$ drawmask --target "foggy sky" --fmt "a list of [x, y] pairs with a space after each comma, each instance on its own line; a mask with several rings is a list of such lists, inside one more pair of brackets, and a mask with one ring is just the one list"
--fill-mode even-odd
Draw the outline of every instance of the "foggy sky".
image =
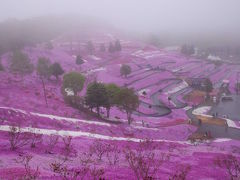
[[0, 0], [0, 21], [10, 18], [16, 18], [21, 19], [44, 15], [50, 15], [77, 14], [87, 16], [96, 17], [111, 23], [117, 27], [124, 29], [133, 31], [154, 32], [162, 31], [163, 32], [171, 32], [188, 33], [209, 32], [213, 33], [217, 32], [222, 33], [240, 33], [240, 0]]

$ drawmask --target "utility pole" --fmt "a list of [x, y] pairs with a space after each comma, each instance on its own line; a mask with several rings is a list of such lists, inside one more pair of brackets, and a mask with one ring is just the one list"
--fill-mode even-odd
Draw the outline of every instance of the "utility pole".
[[239, 74], [240, 72], [237, 72], [237, 88], [236, 86], [237, 90], [237, 96], [239, 92]]

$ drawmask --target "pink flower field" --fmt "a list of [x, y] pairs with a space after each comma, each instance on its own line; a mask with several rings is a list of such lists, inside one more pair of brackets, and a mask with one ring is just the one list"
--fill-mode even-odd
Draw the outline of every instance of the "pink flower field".
[[[200, 100], [192, 101], [186, 101], [183, 97], [195, 90], [184, 80], [194, 77], [207, 77], [213, 82], [213, 87], [225, 79], [229, 80], [229, 90], [235, 94], [235, 84], [239, 67], [226, 63], [216, 67], [203, 59], [196, 59], [196, 57], [186, 57], [179, 52], [173, 52], [130, 39], [124, 36], [104, 33], [93, 33], [88, 36], [96, 48], [92, 54], [86, 51], [86, 41], [82, 40], [79, 46], [73, 44], [72, 51], [68, 40], [60, 38], [52, 40], [53, 49], [46, 49], [44, 44], [39, 44], [35, 47], [26, 47], [21, 51], [27, 54], [32, 64], [36, 67], [39, 57], [46, 57], [51, 63], [58, 62], [62, 67], [65, 73], [75, 71], [85, 76], [85, 83], [82, 91], [76, 94], [83, 98], [86, 94], [88, 85], [94, 81], [105, 83], [114, 83], [118, 86], [132, 88], [139, 99], [139, 106], [132, 114], [131, 125], [128, 124], [127, 115], [125, 111], [116, 107], [111, 108], [109, 119], [105, 108], [100, 108], [101, 117], [97, 117], [95, 109], [91, 111], [86, 107], [77, 109], [66, 103], [61, 92], [64, 77], [59, 77], [59, 81], [53, 76], [45, 80], [46, 96], [48, 106], [46, 105], [41, 81], [35, 69], [32, 74], [25, 75], [13, 74], [10, 70], [10, 64], [12, 56], [12, 52], [5, 53], [2, 57], [2, 63], [5, 68], [0, 74], [0, 179], [116, 179], [190, 179], [218, 179], [222, 180], [231, 179], [228, 172], [236, 173], [236, 167], [227, 167], [220, 163], [230, 159], [234, 162], [240, 162], [240, 142], [235, 138], [217, 137], [206, 138], [204, 135], [194, 140], [201, 132], [200, 125], [189, 120], [195, 118], [191, 111], [193, 105], [202, 107], [206, 104], [199, 104]], [[101, 42], [106, 44], [119, 38], [122, 46], [122, 51], [112, 53], [99, 51], [98, 47]], [[131, 73], [125, 77], [121, 76], [120, 69], [123, 64], [130, 65]], [[75, 64], [77, 55], [81, 55], [84, 63], [80, 65]], [[237, 69], [228, 73], [233, 68]]]

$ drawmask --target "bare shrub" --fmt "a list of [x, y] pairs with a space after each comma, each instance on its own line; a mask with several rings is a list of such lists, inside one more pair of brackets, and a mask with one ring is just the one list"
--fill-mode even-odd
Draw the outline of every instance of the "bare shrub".
[[30, 162], [32, 160], [33, 156], [32, 155], [28, 155], [29, 154], [25, 155], [19, 155], [19, 158], [14, 160], [18, 163], [20, 163], [24, 166], [25, 172], [23, 179], [29, 180], [33, 180], [38, 179], [39, 175], [40, 176], [39, 168], [38, 166], [35, 170], [31, 167]]
[[106, 179], [102, 177], [104, 174], [105, 173], [103, 168], [99, 168], [94, 165], [91, 169], [90, 167], [90, 174], [93, 178], [95, 180], [101, 180]]
[[53, 152], [52, 152], [54, 148], [57, 144], [59, 140], [59, 136], [57, 135], [50, 135], [48, 139], [47, 137], [47, 142], [46, 140], [47, 146], [46, 153], [53, 154]]
[[138, 148], [138, 149], [142, 150], [140, 149], [151, 150], [156, 150], [154, 149], [158, 148], [159, 143], [154, 142], [152, 139], [146, 139], [141, 141], [140, 142]]
[[90, 170], [87, 168], [71, 168], [64, 164], [64, 162], [62, 163], [58, 162], [54, 162], [50, 164], [50, 167], [52, 171], [63, 179], [67, 180], [71, 179], [75, 180], [76, 179], [84, 179], [84, 178], [88, 172]]
[[219, 157], [218, 158], [214, 160], [214, 164], [221, 168], [225, 169], [229, 176], [231, 180], [239, 179], [240, 177], [240, 163], [239, 159], [232, 155], [227, 155]]
[[184, 166], [178, 169], [169, 179], [170, 180], [185, 180], [187, 176], [187, 175], [191, 169], [192, 168], [188, 165], [186, 166]]
[[21, 132], [20, 124], [18, 127], [14, 126], [12, 126], [9, 128], [10, 132], [9, 130], [8, 134], [10, 145], [10, 149], [12, 150], [16, 150], [16, 149], [24, 146], [30, 143], [30, 134], [25, 132]]
[[62, 138], [64, 145], [63, 149], [63, 153], [65, 158], [64, 159], [65, 161], [69, 159], [68, 158], [73, 154], [77, 154], [76, 153], [73, 147], [72, 142], [72, 137], [70, 136], [66, 137], [64, 137]]
[[107, 145], [107, 144], [100, 140], [96, 140], [90, 147], [90, 152], [93, 154], [95, 154], [98, 160], [101, 161], [103, 156], [107, 151], [108, 150]]
[[240, 147], [236, 146], [231, 146], [232, 152], [233, 153], [235, 153], [240, 154]]
[[129, 166], [134, 173], [136, 177], [138, 180], [143, 179], [153, 179], [155, 176], [162, 162], [161, 160], [157, 159], [156, 155], [155, 155], [154, 151], [144, 151], [142, 150], [134, 151], [129, 148], [127, 148], [124, 153], [125, 153], [125, 157], [129, 165]]
[[109, 165], [117, 165], [115, 164], [119, 163], [119, 155], [121, 152], [118, 147], [117, 145], [111, 145], [110, 143], [107, 147], [107, 151], [106, 155], [109, 163]]
[[39, 134], [32, 132], [30, 139], [31, 148], [35, 148], [37, 144], [38, 144], [42, 143], [42, 136], [44, 135], [40, 134]]
[[88, 166], [95, 161], [93, 159], [93, 154], [90, 152], [83, 152], [80, 157], [80, 163], [84, 166]]

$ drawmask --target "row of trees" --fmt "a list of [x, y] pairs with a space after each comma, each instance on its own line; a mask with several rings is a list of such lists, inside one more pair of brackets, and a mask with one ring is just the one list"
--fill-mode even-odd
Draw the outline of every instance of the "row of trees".
[[[10, 71], [21, 75], [31, 74], [34, 70], [34, 66], [31, 62], [27, 54], [23, 53], [20, 51], [15, 51], [12, 56], [10, 66]], [[38, 60], [38, 63], [36, 68], [37, 70], [38, 75], [42, 78], [50, 78], [51, 76], [55, 76], [58, 81], [59, 76], [63, 74], [64, 72], [64, 71], [59, 63], [55, 63], [51, 64], [49, 59], [40, 57]]]
[[[137, 95], [135, 95], [134, 90], [123, 87], [120, 87], [115, 84], [111, 83], [112, 84], [106, 84], [95, 81], [88, 85], [86, 95], [83, 102], [82, 103], [89, 107], [91, 110], [95, 108], [97, 112], [98, 116], [100, 116], [100, 108], [105, 108], [107, 112], [107, 117], [109, 117], [111, 108], [115, 106], [126, 112], [127, 114], [128, 123], [130, 124], [131, 122], [131, 116], [133, 112], [133, 111], [137, 109], [139, 105], [139, 100]], [[81, 74], [77, 72], [71, 72], [64, 75], [63, 80], [62, 88], [62, 92], [65, 98], [69, 98], [69, 95], [68, 95], [66, 90], [69, 89], [73, 92], [73, 97], [70, 96], [72, 99], [72, 101], [77, 102], [78, 97], [77, 94], [83, 89], [85, 81], [85, 77]]]
[[[12, 60], [11, 58], [10, 70], [11, 72], [23, 75], [30, 74], [34, 71], [34, 66], [31, 62], [27, 54], [23, 53], [20, 51], [16, 51], [13, 53]], [[60, 78], [58, 77], [64, 73], [64, 71], [59, 63], [56, 62], [52, 64], [51, 65], [50, 60], [44, 57], [40, 57], [38, 60], [37, 67], [36, 67], [38, 74], [41, 78], [50, 78], [52, 75], [56, 77], [57, 80]], [[126, 77], [128, 75], [131, 73], [131, 67], [128, 65], [122, 65], [120, 71], [121, 75]], [[84, 63], [84, 62], [81, 56], [79, 54], [76, 59], [76, 64], [78, 64], [79, 65]], [[3, 70], [4, 68], [0, 60], [0, 70]]]
[[[113, 44], [113, 42], [110, 42], [108, 48], [108, 52], [113, 53], [113, 52], [117, 52], [122, 50], [122, 46], [121, 45], [120, 40], [116, 40]], [[95, 50], [95, 48], [92, 42], [93, 41], [88, 41], [86, 47], [87, 51], [91, 54], [93, 54]], [[100, 44], [100, 52], [106, 52], [106, 48], [104, 43]]]
[[43, 78], [50, 78], [52, 75], [56, 77], [57, 80], [60, 78], [58, 77], [64, 73], [64, 71], [59, 63], [55, 62], [56, 63], [51, 64], [49, 59], [42, 57], [41, 56], [38, 60], [37, 68], [37, 72], [40, 77]]
[[[114, 84], [105, 84], [94, 81], [88, 85], [87, 90], [86, 96], [84, 98], [84, 104], [87, 105], [91, 110], [95, 107], [99, 116], [100, 114], [100, 108], [105, 108], [107, 112], [107, 117], [111, 116], [110, 115], [110, 109], [115, 106], [119, 108], [127, 113], [127, 118], [130, 125], [132, 112], [138, 108], [139, 104], [139, 100], [133, 89], [123, 88], [118, 86]], [[51, 64], [49, 59], [43, 57], [39, 57], [36, 69], [38, 75], [42, 83], [45, 101], [47, 106], [48, 104], [46, 95], [45, 80], [50, 78], [53, 74], [58, 81], [60, 75], [64, 74], [64, 71], [59, 63], [55, 63]], [[80, 98], [76, 95], [83, 89], [85, 78], [82, 74], [75, 72], [72, 72], [65, 74], [63, 78], [62, 91], [65, 97], [68, 96], [65, 89], [70, 89], [73, 93], [73, 98], [75, 102], [77, 98]], [[12, 57], [12, 61], [10, 65], [10, 70], [15, 73], [18, 73], [23, 75], [32, 73], [34, 69], [34, 66], [27, 55], [19, 51], [14, 52]], [[120, 71], [121, 75], [126, 76], [131, 73], [131, 68], [127, 65], [122, 65]], [[77, 56], [77, 62], [82, 60], [80, 56]]]
[[37, 68], [37, 73], [40, 79], [41, 79], [44, 95], [46, 105], [48, 106], [47, 98], [46, 96], [45, 79], [49, 79], [51, 75], [54, 75], [58, 81], [59, 75], [61, 75], [65, 72], [64, 71], [59, 63], [56, 63], [50, 64], [50, 60], [42, 57], [38, 59]]
[[194, 54], [195, 52], [195, 47], [193, 45], [189, 45], [185, 44], [181, 47], [181, 53], [185, 55], [188, 55], [189, 56]]
[[[42, 57], [41, 56], [38, 60], [36, 68], [37, 73], [42, 83], [44, 94], [46, 105], [48, 106], [46, 95], [45, 80], [50, 78], [51, 76], [55, 76], [58, 81], [60, 74], [61, 76], [64, 72], [64, 71], [59, 63], [56, 62], [52, 64], [51, 63], [49, 59]], [[35, 67], [34, 66], [31, 62], [27, 54], [24, 53], [20, 51], [15, 51], [12, 56], [10, 66], [10, 71], [13, 73], [19, 74], [23, 76], [29, 74], [33, 73]], [[1, 62], [0, 64], [0, 70], [1, 68]]]
[[85, 99], [86, 103], [86, 105], [88, 105], [90, 109], [95, 108], [97, 109], [98, 116], [99, 114], [100, 107], [106, 108], [107, 112], [107, 117], [111, 116], [110, 115], [110, 109], [115, 106], [126, 112], [129, 125], [131, 122], [131, 118], [132, 112], [138, 108], [139, 104], [139, 100], [137, 94], [136, 96], [133, 89], [123, 88], [118, 86], [114, 84], [105, 84], [96, 82], [92, 82], [88, 87], [87, 92]]
[[123, 50], [122, 49], [122, 47], [119, 40], [116, 40], [114, 44], [111, 42], [109, 43], [108, 52], [112, 53], [115, 52]]

